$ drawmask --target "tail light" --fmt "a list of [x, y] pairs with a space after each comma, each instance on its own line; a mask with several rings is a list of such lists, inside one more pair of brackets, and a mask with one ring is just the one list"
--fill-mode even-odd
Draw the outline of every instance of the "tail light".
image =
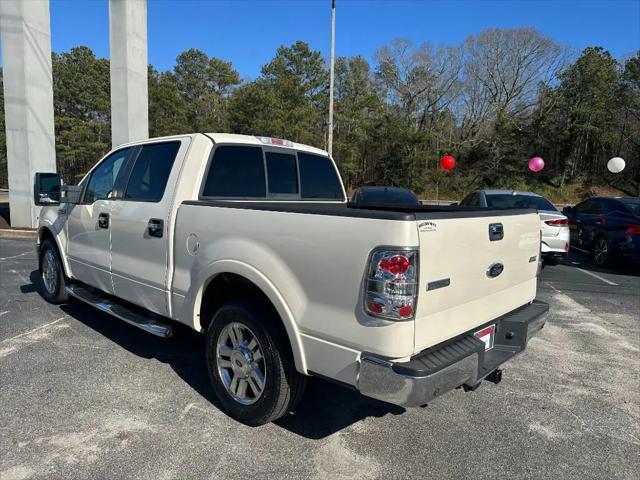
[[546, 224], [552, 226], [558, 226], [569, 225], [569, 220], [566, 218], [562, 219], [558, 219], [550, 220], [545, 221]]
[[377, 317], [395, 320], [408, 320], [414, 318], [418, 288], [418, 249], [400, 250], [381, 248], [373, 251], [370, 257], [367, 273], [364, 307], [366, 312]]
[[640, 234], [640, 226], [627, 226], [625, 233], [627, 235], [635, 235]]

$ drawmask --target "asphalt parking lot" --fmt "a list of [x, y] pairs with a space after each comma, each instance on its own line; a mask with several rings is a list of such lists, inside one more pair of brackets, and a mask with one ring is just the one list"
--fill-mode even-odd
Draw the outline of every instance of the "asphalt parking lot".
[[161, 340], [76, 302], [61, 307], [48, 304], [38, 295], [35, 253], [30, 241], [0, 239], [0, 479], [109, 479], [362, 478], [494, 478], [623, 479], [640, 478], [640, 272], [630, 267], [613, 270], [598, 270], [583, 254], [572, 254], [564, 264], [543, 269], [538, 297], [550, 303], [552, 312], [546, 327], [529, 345], [529, 350], [508, 364], [501, 385], [486, 384], [471, 394], [457, 390], [435, 400], [427, 408], [406, 410], [364, 398], [358, 393], [312, 378], [300, 408], [277, 423], [251, 429], [227, 417], [217, 409], [204, 370], [203, 343], [200, 336], [182, 328], [174, 339]]

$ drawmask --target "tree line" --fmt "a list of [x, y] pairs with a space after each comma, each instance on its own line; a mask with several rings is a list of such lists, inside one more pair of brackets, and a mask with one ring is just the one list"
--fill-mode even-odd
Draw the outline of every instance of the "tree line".
[[[588, 195], [594, 186], [611, 186], [629, 195], [640, 195], [640, 52], [619, 62], [601, 47], [588, 47], [578, 57], [533, 28], [488, 29], [455, 46], [420, 44], [398, 39], [376, 51], [373, 66], [362, 56], [336, 58], [335, 72], [334, 156], [348, 189], [367, 184], [407, 186], [426, 198], [433, 198], [436, 188], [445, 196], [456, 199], [475, 188], [513, 188], [539, 191], [558, 201]], [[230, 61], [211, 57], [196, 48], [180, 53], [171, 72], [148, 67], [150, 137], [192, 132], [228, 132], [278, 137], [326, 148], [328, 109], [328, 64], [321, 54], [302, 41], [280, 47], [254, 80], [242, 80]], [[109, 60], [96, 57], [87, 46], [52, 55], [57, 165], [66, 182], [74, 182], [110, 149]], [[6, 156], [4, 115], [0, 125], [0, 183], [6, 182]], [[613, 155], [625, 158], [628, 167], [617, 176], [607, 172], [606, 163]], [[451, 153], [458, 161], [455, 170], [446, 173], [438, 168], [439, 157]], [[535, 155], [545, 158], [545, 169], [536, 175], [527, 169], [527, 160]]]

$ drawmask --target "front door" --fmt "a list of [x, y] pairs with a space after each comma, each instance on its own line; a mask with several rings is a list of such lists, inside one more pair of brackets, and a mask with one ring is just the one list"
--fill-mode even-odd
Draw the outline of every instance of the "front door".
[[67, 255], [73, 276], [80, 281], [109, 293], [113, 293], [110, 270], [111, 266], [111, 246], [110, 242], [111, 212], [114, 201], [112, 198], [115, 186], [122, 178], [124, 171], [123, 167], [132, 149], [126, 148], [112, 153], [96, 166], [85, 181], [84, 189], [80, 202], [73, 205], [67, 205]]
[[167, 273], [169, 264], [169, 253], [172, 245], [171, 226], [173, 198], [181, 164], [188, 148], [189, 139], [144, 144], [136, 149], [135, 157], [123, 195], [113, 203], [111, 215], [112, 277], [115, 295], [159, 314], [168, 315]]

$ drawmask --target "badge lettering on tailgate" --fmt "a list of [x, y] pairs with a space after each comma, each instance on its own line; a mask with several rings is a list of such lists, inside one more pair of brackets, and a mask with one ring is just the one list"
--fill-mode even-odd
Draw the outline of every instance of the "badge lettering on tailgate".
[[434, 232], [437, 230], [437, 226], [435, 222], [429, 221], [422, 221], [417, 224], [419, 225], [418, 226], [419, 232]]

